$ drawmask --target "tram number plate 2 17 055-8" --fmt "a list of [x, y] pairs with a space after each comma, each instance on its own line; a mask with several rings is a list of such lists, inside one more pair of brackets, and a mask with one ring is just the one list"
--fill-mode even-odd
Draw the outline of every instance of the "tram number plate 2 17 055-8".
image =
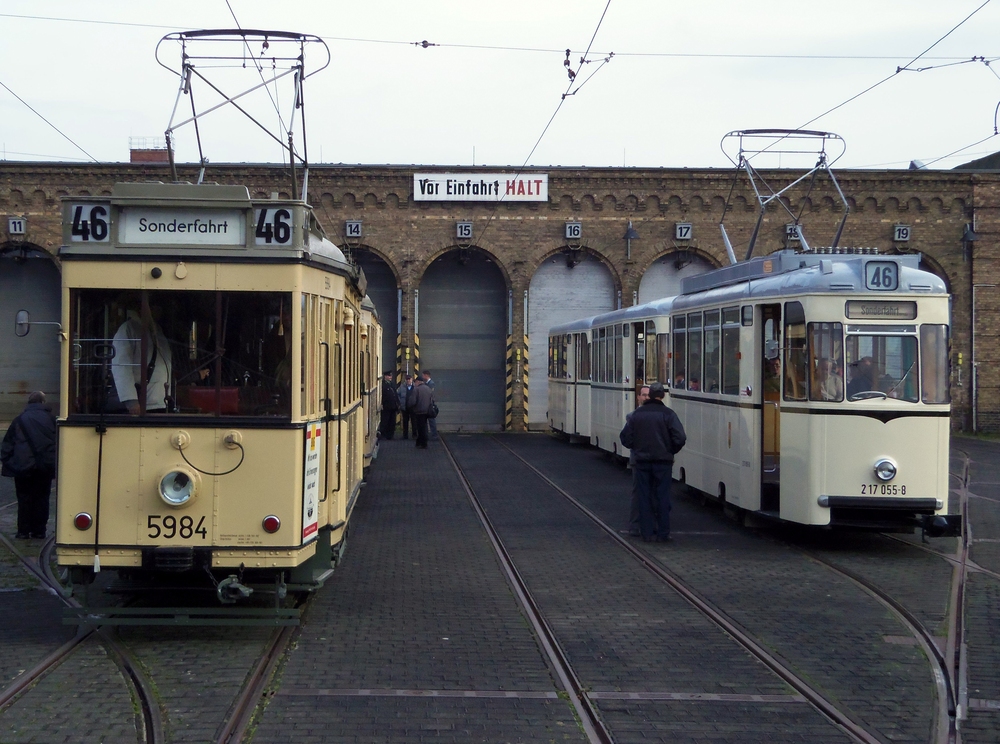
[[890, 484], [871, 483], [861, 485], [861, 495], [868, 496], [905, 496], [908, 488], [904, 485]]
[[204, 540], [207, 536], [207, 530], [204, 525], [205, 518], [203, 515], [196, 525], [192, 516], [183, 516], [179, 518], [172, 515], [148, 515], [148, 537], [152, 539], [172, 539], [176, 537], [187, 540], [199, 536]]

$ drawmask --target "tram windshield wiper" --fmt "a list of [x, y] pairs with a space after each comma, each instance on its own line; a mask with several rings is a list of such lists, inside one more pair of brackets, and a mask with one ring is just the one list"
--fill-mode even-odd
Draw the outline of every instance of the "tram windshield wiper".
[[861, 391], [850, 396], [847, 400], [853, 402], [877, 398], [887, 399], [888, 395], [884, 392], [877, 390], [869, 390], [865, 391]]
[[895, 392], [904, 382], [909, 374], [915, 366], [915, 360], [909, 366], [904, 374], [899, 380], [888, 392], [890, 395]]

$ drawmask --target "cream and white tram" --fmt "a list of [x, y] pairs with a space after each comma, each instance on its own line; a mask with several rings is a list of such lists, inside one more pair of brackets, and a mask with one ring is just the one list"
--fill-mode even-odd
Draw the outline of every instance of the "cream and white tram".
[[[592, 443], [623, 455], [614, 427], [633, 406], [636, 386], [656, 379], [669, 384], [669, 403], [680, 416], [688, 435], [687, 445], [675, 460], [674, 477], [738, 509], [800, 524], [905, 529], [922, 524], [935, 531], [958, 528], [959, 519], [947, 515], [950, 413], [949, 394], [949, 297], [941, 279], [918, 268], [918, 256], [884, 256], [873, 253], [799, 253], [783, 251], [683, 280], [681, 295], [590, 319], [593, 355], [591, 370], [613, 379], [621, 411], [606, 409], [607, 426], [598, 427], [601, 405], [593, 404]], [[600, 346], [601, 328], [607, 340]]]
[[363, 387], [362, 394], [365, 400], [366, 422], [365, 426], [364, 471], [366, 473], [377, 456], [379, 443], [378, 432], [381, 408], [382, 332], [374, 302], [366, 295], [361, 304], [361, 339], [362, 349], [359, 363], [363, 370]]
[[137, 582], [210, 583], [224, 603], [247, 596], [255, 587], [310, 589], [320, 586], [336, 562], [359, 491], [371, 435], [370, 406], [376, 404], [378, 360], [370, 349], [379, 349], [377, 317], [364, 305], [365, 277], [321, 232], [307, 203], [294, 200], [251, 201], [246, 187], [178, 184], [118, 184], [108, 196], [63, 199], [63, 329], [56, 555], [76, 583], [87, 583], [95, 571], [113, 569]]

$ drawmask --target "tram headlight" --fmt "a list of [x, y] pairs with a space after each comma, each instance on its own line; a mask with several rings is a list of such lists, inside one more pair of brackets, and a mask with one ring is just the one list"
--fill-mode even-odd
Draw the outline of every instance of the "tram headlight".
[[196, 480], [192, 474], [183, 470], [177, 469], [169, 472], [160, 479], [158, 490], [160, 496], [165, 503], [172, 507], [180, 507], [190, 502], [196, 494]]
[[874, 473], [879, 480], [886, 482], [891, 480], [897, 475], [897, 468], [894, 462], [886, 458], [876, 461], [874, 468]]

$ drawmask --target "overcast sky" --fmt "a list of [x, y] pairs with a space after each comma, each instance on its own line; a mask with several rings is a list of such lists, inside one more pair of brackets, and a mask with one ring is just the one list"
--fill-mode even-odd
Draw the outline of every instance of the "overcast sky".
[[[380, 164], [476, 165], [729, 167], [719, 141], [733, 129], [807, 127], [839, 133], [848, 146], [838, 168], [905, 168], [914, 159], [945, 169], [1000, 149], [1000, 137], [992, 137], [1000, 87], [1000, 0], [990, 2], [905, 71], [893, 74], [934, 44], [983, 4], [983, 0], [841, 0], [835, 3], [783, 0], [679, 2], [671, 0], [372, 0], [358, 3], [229, 1], [241, 27], [302, 32], [323, 37], [331, 52], [330, 67], [305, 81], [309, 157], [312, 162]], [[128, 161], [129, 137], [163, 137], [177, 96], [177, 78], [157, 64], [153, 53], [160, 38], [171, 31], [235, 26], [227, 0], [173, 0], [169, 3], [116, 0], [4, 0], [0, 5], [0, 157], [10, 160]], [[220, 112], [201, 122], [206, 157], [213, 162], [277, 162], [283, 153], [251, 124]], [[563, 60], [569, 47], [574, 70], [596, 31], [589, 64], [583, 65], [576, 83], [592, 77], [556, 111], [569, 83]], [[177, 132], [177, 158], [184, 162], [198, 159], [193, 133], [189, 126]], [[255, 70], [228, 71], [227, 91], [261, 82]], [[265, 99], [259, 115], [277, 129], [276, 110]], [[833, 112], [810, 121], [886, 78], [890, 79]], [[180, 64], [176, 45], [166, 45], [164, 62]], [[307, 67], [323, 62], [324, 51], [307, 52]], [[219, 100], [196, 88], [197, 103], [207, 105]], [[287, 114], [289, 98], [278, 106]]]

